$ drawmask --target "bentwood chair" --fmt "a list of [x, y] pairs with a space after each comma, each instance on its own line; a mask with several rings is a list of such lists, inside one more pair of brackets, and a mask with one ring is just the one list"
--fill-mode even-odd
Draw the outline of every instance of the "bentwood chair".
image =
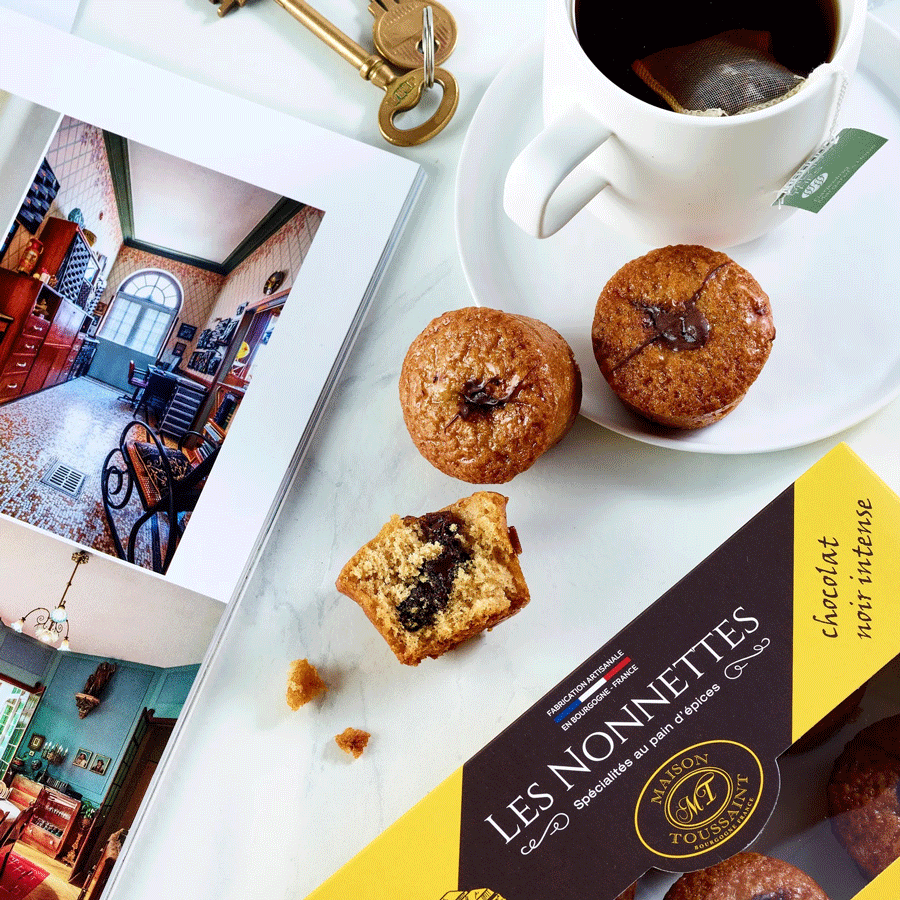
[[[189, 431], [181, 438], [177, 447], [166, 446], [152, 428], [136, 418], [124, 428], [118, 444], [107, 456], [101, 472], [101, 490], [104, 509], [117, 554], [122, 558], [134, 563], [138, 538], [144, 525], [149, 526], [153, 570], [162, 573], [166, 571], [185, 527], [186, 516], [194, 509], [219, 451], [219, 444], [213, 444], [197, 432]], [[129, 529], [125, 543], [120, 537], [116, 520], [126, 508], [134, 493], [140, 500], [141, 511]], [[200, 440], [199, 449], [189, 453], [185, 448], [187, 444]], [[163, 550], [161, 518], [165, 519], [166, 533]]]

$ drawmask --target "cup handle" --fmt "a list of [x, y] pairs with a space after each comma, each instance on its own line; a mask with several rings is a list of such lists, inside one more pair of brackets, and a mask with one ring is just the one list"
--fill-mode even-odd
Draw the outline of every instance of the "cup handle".
[[508, 172], [504, 188], [504, 208], [509, 218], [528, 234], [540, 238], [549, 237], [560, 229], [610, 183], [603, 175], [580, 164], [612, 135], [612, 131], [579, 107], [575, 107], [536, 136], [514, 160]]

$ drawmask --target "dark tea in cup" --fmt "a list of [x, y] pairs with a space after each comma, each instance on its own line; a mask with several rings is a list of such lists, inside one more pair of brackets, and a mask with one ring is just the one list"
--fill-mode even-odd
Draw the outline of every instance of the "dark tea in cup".
[[757, 0], [739, 3], [726, 0], [683, 0], [679, 3], [642, 5], [632, 2], [610, 4], [607, 0], [574, 0], [575, 28], [579, 43], [593, 64], [611, 81], [627, 92], [650, 104], [666, 107], [665, 101], [634, 72], [633, 63], [669, 48], [694, 44], [725, 32], [742, 29], [767, 35], [772, 58], [785, 69], [803, 78], [819, 65], [830, 60], [836, 48], [838, 18], [835, 0]]

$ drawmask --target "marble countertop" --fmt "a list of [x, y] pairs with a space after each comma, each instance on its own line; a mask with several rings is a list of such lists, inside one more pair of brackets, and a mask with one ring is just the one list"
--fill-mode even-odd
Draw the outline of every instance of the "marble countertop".
[[[520, 615], [454, 653], [412, 669], [400, 665], [354, 604], [333, 588], [340, 566], [394, 513], [423, 513], [471, 493], [471, 487], [438, 473], [418, 454], [405, 432], [396, 390], [405, 348], [430, 320], [445, 310], [472, 304], [457, 252], [453, 225], [455, 169], [467, 128], [480, 98], [509, 55], [542, 32], [542, 0], [491, 3], [452, 0], [461, 38], [446, 67], [459, 79], [460, 107], [448, 130], [426, 145], [401, 152], [424, 166], [428, 182], [313, 445], [203, 685], [197, 709], [181, 735], [164, 790], [118, 877], [115, 896], [155, 900], [163, 883], [169, 895], [197, 900], [218, 897], [302, 898], [600, 646], [839, 441], [845, 441], [895, 490], [900, 490], [900, 403], [895, 402], [851, 430], [798, 449], [744, 456], [685, 453], [637, 442], [580, 419], [566, 439], [503, 489], [524, 549], [521, 560], [533, 601]], [[220, 20], [208, 0], [83, 0], [74, 33], [377, 145], [378, 94], [274, 3], [259, 0]], [[322, 700], [292, 714], [283, 701], [287, 666], [297, 656], [316, 662], [330, 689]], [[317, 0], [316, 6], [355, 38], [366, 34], [371, 22], [362, 0]], [[368, 750], [355, 762], [336, 747], [332, 737], [351, 724], [373, 733]], [[890, 0], [875, 10], [900, 27], [900, 0]]]

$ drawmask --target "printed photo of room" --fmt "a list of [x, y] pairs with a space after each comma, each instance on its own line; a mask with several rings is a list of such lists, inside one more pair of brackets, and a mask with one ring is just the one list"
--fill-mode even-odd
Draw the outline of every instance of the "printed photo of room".
[[0, 811], [0, 896], [7, 900], [94, 900], [102, 896], [129, 830], [179, 718], [224, 608], [220, 602], [168, 584], [161, 591], [159, 578], [0, 517], [0, 582], [7, 586], [0, 600]]
[[0, 253], [0, 512], [84, 546], [165, 573], [253, 376], [325, 213], [66, 116], [57, 125], [43, 159], [33, 159], [34, 176]]

